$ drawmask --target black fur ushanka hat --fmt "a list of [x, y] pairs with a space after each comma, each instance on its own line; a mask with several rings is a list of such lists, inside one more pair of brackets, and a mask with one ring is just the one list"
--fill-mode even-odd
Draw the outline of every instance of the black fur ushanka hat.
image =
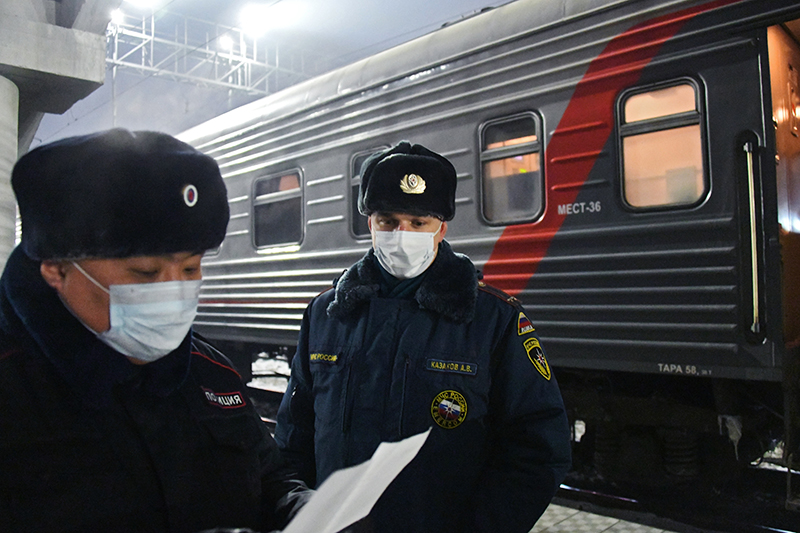
[[156, 255], [188, 251], [199, 253], [218, 246], [224, 238], [229, 216], [226, 188], [215, 160], [167, 134], [144, 131], [131, 132], [123, 129], [115, 129], [93, 134], [68, 138], [35, 148], [17, 161], [12, 173], [12, 185], [18, 202], [22, 224], [21, 247], [31, 259], [120, 258], [141, 255]]
[[359, 213], [366, 215], [379, 211], [386, 212], [398, 212], [421, 216], [434, 216], [445, 221], [451, 220], [455, 214], [456, 171], [451, 163], [444, 157], [418, 144], [412, 145], [406, 141], [402, 141], [395, 146], [372, 155], [362, 164], [358, 203]]

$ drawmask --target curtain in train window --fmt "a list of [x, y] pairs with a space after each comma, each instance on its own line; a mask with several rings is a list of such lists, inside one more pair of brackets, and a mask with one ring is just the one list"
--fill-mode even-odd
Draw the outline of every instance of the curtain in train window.
[[293, 171], [275, 175], [256, 181], [254, 187], [254, 238], [256, 247], [262, 247], [283, 244], [292, 244], [299, 243], [303, 237], [302, 202], [299, 172]]
[[374, 153], [387, 149], [388, 145], [356, 154], [352, 159], [350, 173], [351, 179], [350, 183], [351, 197], [351, 228], [352, 234], [356, 237], [366, 237], [370, 235], [366, 216], [360, 214], [358, 207], [358, 197], [361, 178], [361, 167], [363, 163], [368, 157]]
[[509, 224], [526, 222], [536, 219], [543, 211], [540, 120], [535, 114], [525, 114], [492, 121], [484, 126], [481, 133], [481, 161], [482, 167], [481, 184], [482, 190], [481, 201], [483, 218], [491, 224]]
[[645, 92], [637, 92], [623, 96], [620, 107], [621, 113], [620, 127], [622, 168], [622, 191], [627, 204], [636, 208], [649, 208], [661, 206], [695, 205], [707, 192], [707, 182], [705, 178], [701, 121], [697, 89], [693, 83], [681, 83]]

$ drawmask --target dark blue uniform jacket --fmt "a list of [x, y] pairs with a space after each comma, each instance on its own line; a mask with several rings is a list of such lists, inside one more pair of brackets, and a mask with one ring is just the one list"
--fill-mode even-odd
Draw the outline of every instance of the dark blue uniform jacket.
[[191, 532], [221, 526], [267, 530], [282, 527], [296, 502], [303, 485], [291, 479], [282, 468], [278, 449], [247, 398], [241, 380], [223, 355], [189, 335], [178, 349], [156, 362], [139, 367], [101, 342], [72, 316], [39, 274], [39, 263], [28, 259], [18, 247], [10, 257], [0, 282], [0, 532]]
[[321, 484], [333, 471], [368, 460], [381, 441], [395, 441], [434, 428], [423, 449], [380, 498], [369, 519], [376, 532], [528, 532], [547, 506], [570, 466], [569, 428], [560, 393], [534, 330], [516, 299], [480, 283], [470, 259], [453, 253], [446, 241], [441, 243], [437, 257], [411, 298], [381, 298], [381, 275], [372, 250], [340, 278], [334, 288], [312, 300], [305, 312], [288, 390], [280, 409], [275, 437], [285, 456], [297, 465], [303, 478], [311, 485]]

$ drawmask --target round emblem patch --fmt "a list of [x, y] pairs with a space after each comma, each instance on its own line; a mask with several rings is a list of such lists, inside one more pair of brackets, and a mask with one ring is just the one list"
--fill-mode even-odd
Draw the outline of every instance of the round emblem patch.
[[453, 390], [445, 390], [438, 394], [434, 399], [431, 405], [431, 414], [435, 422], [441, 427], [447, 429], [452, 429], [458, 426], [465, 420], [467, 412], [467, 403], [464, 396], [458, 392]]
[[193, 207], [197, 203], [198, 197], [198, 191], [194, 185], [186, 185], [183, 190], [183, 197], [185, 204], [189, 207]]

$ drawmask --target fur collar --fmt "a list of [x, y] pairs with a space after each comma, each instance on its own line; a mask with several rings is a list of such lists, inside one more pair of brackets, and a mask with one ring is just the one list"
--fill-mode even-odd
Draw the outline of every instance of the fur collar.
[[[477, 297], [478, 277], [474, 266], [467, 256], [455, 253], [446, 241], [442, 241], [435, 260], [428, 270], [426, 275], [414, 296], [421, 309], [425, 309], [438, 313], [455, 322], [460, 323], [471, 321], [474, 315]], [[356, 310], [360, 305], [377, 296], [379, 290], [381, 275], [374, 263], [374, 252], [371, 248], [364, 257], [348, 269], [334, 284], [335, 297], [326, 310], [329, 317], [336, 318], [343, 318]]]

